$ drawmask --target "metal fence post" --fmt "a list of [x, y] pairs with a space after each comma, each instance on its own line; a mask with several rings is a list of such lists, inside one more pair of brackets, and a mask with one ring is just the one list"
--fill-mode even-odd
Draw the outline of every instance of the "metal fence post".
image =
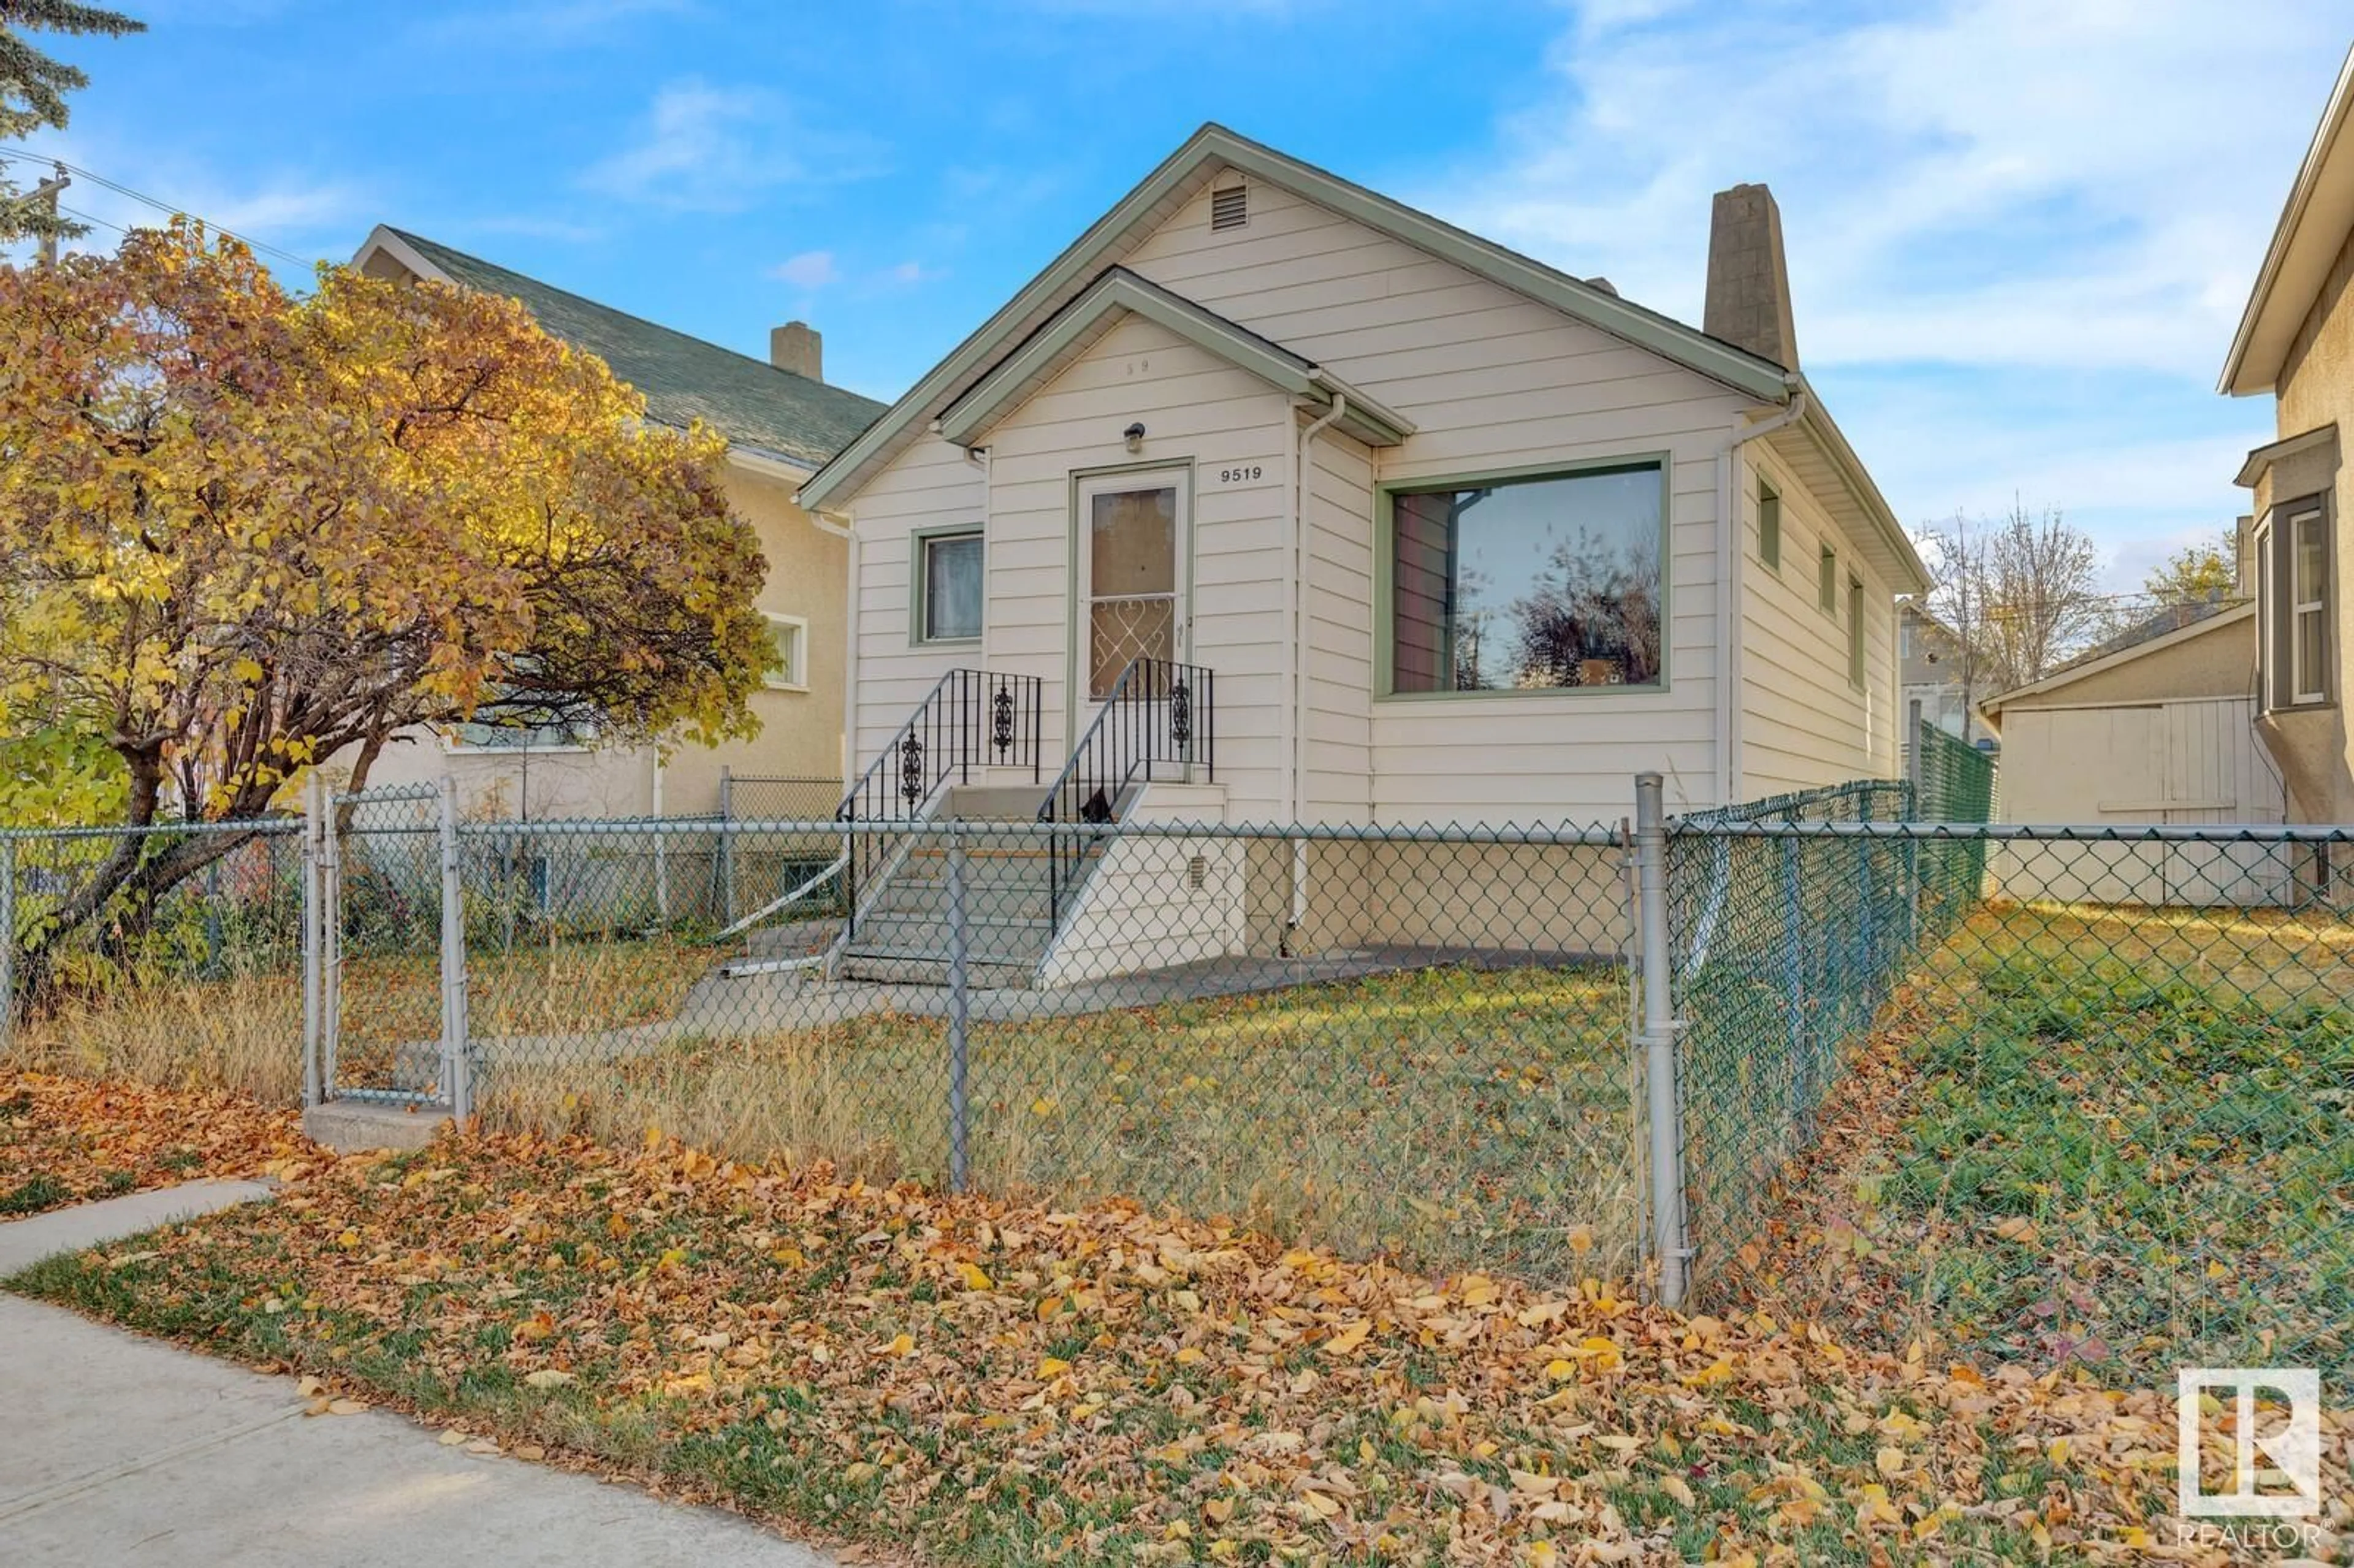
[[458, 832], [457, 793], [454, 779], [445, 775], [439, 782], [439, 830], [440, 884], [441, 1082], [454, 1118], [462, 1122], [472, 1114], [472, 1089], [467, 1011], [466, 951], [461, 856]]
[[1677, 1040], [1680, 1025], [1673, 1015], [1667, 903], [1665, 821], [1662, 775], [1650, 771], [1637, 775], [1635, 848], [1641, 980], [1641, 1013], [1638, 1043], [1645, 1060], [1652, 1202], [1652, 1246], [1659, 1264], [1659, 1294], [1663, 1306], [1680, 1308], [1687, 1293], [1686, 1193], [1682, 1161], [1683, 1138]]
[[729, 768], [722, 766], [719, 782], [719, 814], [723, 829], [719, 841], [716, 870], [718, 874], [723, 925], [732, 924], [736, 916], [734, 848], [734, 835], [724, 830], [733, 818], [733, 779]]
[[322, 847], [325, 789], [323, 779], [314, 771], [306, 781], [300, 860], [301, 918], [301, 947], [303, 1007], [302, 1043], [304, 1105], [307, 1108], [324, 1102], [323, 1006], [323, 876]]
[[966, 853], [962, 833], [951, 830], [947, 859], [949, 1110], [949, 1186], [953, 1192], [964, 1192], [969, 1187], [968, 1036], [969, 1022], [969, 947]]
[[11, 1044], [16, 1012], [16, 841], [13, 838], [0, 840], [0, 1051]]
[[1794, 1130], [1804, 1123], [1810, 1067], [1806, 1056], [1806, 938], [1802, 894], [1800, 840], [1786, 836], [1779, 841], [1782, 915], [1781, 932], [1783, 986], [1786, 997], [1787, 1041], [1790, 1075], [1789, 1118]]
[[341, 911], [342, 865], [339, 808], [334, 791], [322, 786], [319, 828], [319, 949], [321, 1005], [319, 1018], [320, 1073], [323, 1097], [333, 1097], [338, 1075], [341, 1014], [340, 1000], [343, 931]]

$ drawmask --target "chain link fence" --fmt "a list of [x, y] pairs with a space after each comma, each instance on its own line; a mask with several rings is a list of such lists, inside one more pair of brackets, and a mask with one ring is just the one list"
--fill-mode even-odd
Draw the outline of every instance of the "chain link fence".
[[[652, 1125], [737, 1158], [827, 1161], [849, 1175], [979, 1187], [1062, 1201], [1126, 1197], [1447, 1268], [1504, 1268], [1559, 1278], [1635, 1273], [1641, 1230], [1639, 1121], [1628, 1050], [1629, 922], [1623, 851], [1616, 831], [1258, 830], [1146, 824], [1108, 827], [980, 817], [924, 822], [729, 822], [728, 839], [796, 846], [801, 881], [733, 922], [656, 895], [655, 869], [716, 832], [705, 824], [652, 822], [456, 823], [472, 1111], [490, 1126], [633, 1139]], [[399, 990], [364, 1024], [348, 961], [342, 994], [345, 1037], [408, 1031], [412, 1059], [430, 1059], [437, 1034]], [[839, 868], [854, 838], [867, 846], [855, 911], [843, 904]], [[407, 830], [392, 828], [371, 861], [406, 854]], [[410, 956], [421, 971], [434, 951], [419, 927]]]
[[0, 831], [0, 1023], [10, 1065], [61, 1073], [243, 1090], [277, 1103], [292, 1103], [302, 1092], [303, 867], [299, 821], [285, 819], [227, 826], [177, 825], [143, 830]]
[[[2351, 1371], [2343, 1304], [2354, 1281], [2354, 932], [2348, 829], [2052, 829], [1986, 824], [1994, 784], [1983, 756], [1924, 736], [1918, 782], [1868, 781], [1681, 818], [1659, 831], [1207, 827], [1150, 821], [1042, 825], [981, 792], [936, 821], [466, 821], [438, 790], [320, 800], [305, 825], [3, 835], [13, 1065], [243, 1087], [281, 1103], [310, 1094], [454, 1107], [493, 1126], [634, 1140], [652, 1125], [722, 1153], [1073, 1202], [1117, 1199], [1184, 1210], [1445, 1271], [1688, 1282], [1690, 1300], [1828, 1318], [1845, 1334], [2145, 1379], [2179, 1361], [2306, 1361]], [[797, 869], [732, 916], [712, 890], [724, 847], [784, 845]], [[839, 873], [853, 839], [868, 843], [854, 909]], [[1644, 972], [1639, 931], [1669, 962]]]

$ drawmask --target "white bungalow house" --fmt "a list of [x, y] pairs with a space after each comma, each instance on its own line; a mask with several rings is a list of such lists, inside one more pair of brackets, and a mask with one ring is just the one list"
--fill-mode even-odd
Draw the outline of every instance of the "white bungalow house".
[[[1629, 811], [1635, 772], [1663, 771], [1672, 809], [1698, 808], [1898, 769], [1895, 598], [1925, 588], [1924, 567], [1862, 465], [1798, 370], [1776, 208], [1762, 185], [1716, 197], [1705, 323], [1697, 330], [1214, 125], [1204, 126], [800, 489], [801, 505], [849, 526], [852, 590], [845, 724], [861, 779], [852, 813], [1385, 825], [1613, 822]], [[1189, 920], [1209, 951], [1411, 938], [1441, 896], [1416, 855], [1322, 843], [1293, 853], [1188, 854], [1185, 886], [1231, 917]], [[1036, 930], [1004, 937], [1009, 969], [1057, 981], [1185, 955], [1136, 917], [1179, 883], [1149, 872], [1146, 843], [1118, 843], [1102, 866], [1054, 868]], [[869, 968], [931, 963], [932, 916], [901, 869], [870, 874]], [[1313, 885], [1338, 875], [1362, 895], [1323, 899]]]

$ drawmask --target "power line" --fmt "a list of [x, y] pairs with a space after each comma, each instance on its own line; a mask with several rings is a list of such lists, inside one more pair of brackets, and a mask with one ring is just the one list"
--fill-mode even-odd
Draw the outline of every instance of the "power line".
[[[234, 239], [252, 249], [299, 267], [311, 267], [318, 258], [307, 258], [280, 247], [250, 238], [190, 211], [186, 206], [164, 201], [82, 166], [61, 160], [38, 156], [26, 150], [0, 151], [0, 163], [51, 165], [168, 216], [188, 216], [206, 225], [212, 231]], [[130, 231], [125, 226], [87, 213], [60, 207], [77, 219], [126, 234]]]

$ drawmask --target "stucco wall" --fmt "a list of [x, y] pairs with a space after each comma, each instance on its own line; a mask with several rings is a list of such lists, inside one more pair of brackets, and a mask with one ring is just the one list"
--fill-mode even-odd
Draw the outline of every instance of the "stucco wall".
[[[2349, 547], [2349, 519], [2354, 517], [2354, 476], [2341, 460], [2328, 482], [2335, 505], [2332, 651], [2334, 706], [2284, 712], [2267, 716], [2262, 725], [2287, 779], [2293, 817], [2298, 821], [2354, 821], [2354, 737], [2349, 734], [2343, 708], [2354, 679], [2354, 655], [2349, 655], [2346, 606], [2354, 600], [2354, 547]], [[2354, 434], [2354, 233], [2349, 233], [2287, 354], [2277, 391], [2277, 432], [2284, 439], [2335, 422], [2340, 431], [2339, 450]], [[2314, 480], [2284, 472], [2258, 489], [2256, 502], [2259, 516], [2277, 502], [2313, 493]]]
[[2182, 641], [2157, 649], [2050, 690], [2011, 699], [2004, 705], [2004, 713], [2025, 709], [2092, 706], [2104, 704], [2160, 701], [2171, 698], [2246, 696], [2255, 691], [2256, 651], [2253, 616], [2243, 613], [2227, 615]]
[[[715, 747], [674, 747], [663, 773], [662, 810], [673, 816], [716, 812], [722, 767], [740, 774], [840, 779], [846, 583], [845, 542], [810, 524], [781, 483], [730, 467], [725, 482], [733, 506], [756, 530], [769, 567], [758, 606], [808, 620], [806, 691], [756, 691], [749, 703], [762, 727], [756, 737]], [[650, 749], [623, 747], [533, 753], [452, 751], [429, 732], [410, 732], [396, 738], [370, 773], [370, 788], [456, 779], [462, 810], [473, 816], [547, 818], [643, 815], [653, 810], [653, 754]], [[348, 770], [352, 757], [345, 752], [329, 762]]]

